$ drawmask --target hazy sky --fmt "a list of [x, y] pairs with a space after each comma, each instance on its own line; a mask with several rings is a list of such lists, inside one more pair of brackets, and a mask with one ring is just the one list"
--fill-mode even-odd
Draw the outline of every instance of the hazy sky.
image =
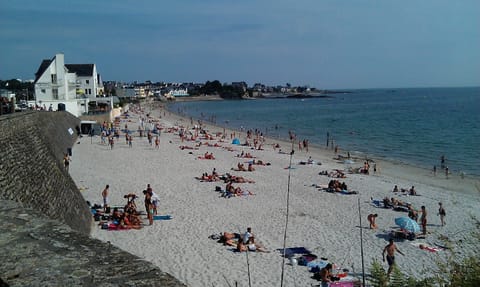
[[76, 1], [0, 0], [0, 79], [33, 79], [42, 59], [51, 59], [56, 53], [64, 52], [66, 64], [95, 63], [104, 80], [137, 81], [204, 82], [208, 80], [218, 80], [222, 82], [245, 81], [250, 85], [257, 82], [273, 85], [289, 83], [293, 85], [307, 85], [319, 88], [377, 88], [451, 86], [480, 86], [480, 1], [406, 0], [402, 1], [280, 0], [208, 0]]

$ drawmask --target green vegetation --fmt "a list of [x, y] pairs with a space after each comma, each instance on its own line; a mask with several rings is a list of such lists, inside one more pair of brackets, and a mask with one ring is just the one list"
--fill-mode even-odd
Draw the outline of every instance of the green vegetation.
[[[207, 81], [201, 88], [195, 91], [195, 94], [216, 95], [218, 95], [223, 98], [228, 99], [240, 99], [245, 95], [246, 91], [243, 87], [234, 85], [224, 84], [223, 85], [217, 80], [211, 82]], [[194, 91], [190, 91], [190, 93], [194, 94]]]
[[[8, 90], [16, 94], [17, 101], [18, 100], [30, 100], [34, 98], [34, 84], [31, 82], [22, 82], [16, 79], [12, 79], [10, 80], [5, 80], [7, 81], [0, 80], [0, 88]], [[28, 95], [28, 98], [25, 97]]]

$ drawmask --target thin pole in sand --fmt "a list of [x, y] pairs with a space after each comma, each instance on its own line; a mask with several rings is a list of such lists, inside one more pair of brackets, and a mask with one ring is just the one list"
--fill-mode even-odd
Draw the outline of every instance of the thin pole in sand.
[[363, 286], [365, 286], [365, 275], [364, 262], [363, 243], [363, 231], [361, 218], [360, 201], [360, 195], [358, 198], [358, 209], [359, 213], [360, 231], [360, 237], [361, 251], [362, 269], [362, 278]]
[[294, 139], [292, 139], [292, 149], [290, 155], [290, 160], [288, 168], [289, 170], [288, 175], [287, 192], [286, 213], [285, 230], [284, 232], [283, 249], [282, 272], [281, 275], [281, 287], [283, 286], [284, 276], [285, 263], [286, 253], [286, 240], [288, 223], [289, 213], [289, 203], [290, 183], [291, 173], [292, 163], [292, 159], [294, 152]]
[[251, 287], [251, 279], [250, 272], [249, 263], [248, 252], [249, 254], [248, 245], [247, 247], [246, 253], [247, 267], [248, 277], [249, 287]]

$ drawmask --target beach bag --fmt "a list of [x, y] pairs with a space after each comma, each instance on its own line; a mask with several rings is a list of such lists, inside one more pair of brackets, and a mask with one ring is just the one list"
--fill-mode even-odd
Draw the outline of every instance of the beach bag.
[[218, 191], [222, 191], [221, 187], [220, 186], [216, 186], [215, 189], [215, 191], [220, 192]]

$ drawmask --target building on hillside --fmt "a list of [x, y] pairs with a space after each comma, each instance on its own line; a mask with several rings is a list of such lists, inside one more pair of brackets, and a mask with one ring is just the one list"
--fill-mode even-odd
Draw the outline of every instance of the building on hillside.
[[64, 54], [58, 53], [51, 59], [43, 60], [35, 74], [35, 79], [34, 83], [35, 91], [35, 99], [36, 105], [49, 109], [58, 110], [65, 110], [76, 116], [101, 111], [109, 112], [112, 108], [112, 99], [104, 97], [104, 90], [102, 81], [95, 64], [65, 64], [64, 58]]

